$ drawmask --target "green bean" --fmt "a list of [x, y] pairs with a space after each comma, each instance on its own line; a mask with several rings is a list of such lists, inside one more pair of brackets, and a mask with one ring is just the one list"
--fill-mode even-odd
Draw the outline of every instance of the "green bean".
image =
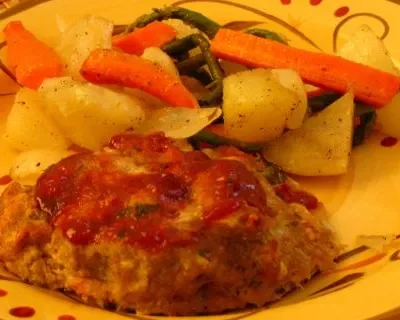
[[[336, 93], [330, 92], [323, 94], [319, 96], [313, 97], [308, 100], [308, 104], [312, 111], [313, 112], [317, 112], [323, 110], [341, 97], [341, 95]], [[355, 107], [355, 116], [361, 116], [361, 115], [370, 113], [375, 111], [375, 109], [371, 106], [360, 102], [356, 102]]]
[[355, 116], [361, 116], [367, 114], [373, 113], [377, 110], [371, 106], [358, 102], [355, 106], [355, 113], [354, 111]]
[[192, 39], [192, 35], [176, 40], [162, 47], [163, 51], [172, 56], [181, 54], [195, 48], [196, 46]]
[[200, 68], [200, 69], [193, 71], [192, 71], [189, 73], [187, 75], [196, 79], [206, 86], [210, 84], [212, 81], [212, 79], [210, 75], [204, 68]]
[[[213, 83], [215, 81], [215, 85], [208, 96], [199, 100], [199, 104], [202, 106], [212, 105], [213, 104], [220, 103], [222, 99], [222, 82], [224, 74], [219, 62], [211, 52], [209, 42], [203, 35], [199, 34], [193, 34], [177, 41], [182, 41], [178, 46], [181, 50], [183, 47], [188, 47], [192, 48], [199, 47], [202, 53], [202, 55], [209, 69]], [[177, 47], [173, 44], [173, 50], [171, 50], [171, 46], [162, 48], [168, 53], [171, 54], [171, 52], [178, 53], [180, 50], [175, 50]], [[197, 60], [196, 63], [200, 63]], [[187, 64], [191, 64], [188, 61]]]
[[376, 120], [376, 113], [375, 111], [367, 113], [364, 113], [359, 116], [360, 120], [360, 124], [354, 129], [353, 140], [353, 147], [360, 146], [371, 133], [375, 124]]
[[180, 73], [186, 75], [193, 71], [198, 69], [206, 64], [206, 61], [202, 53], [197, 55], [190, 58], [180, 62], [176, 65]]
[[253, 153], [261, 151], [261, 146], [256, 144], [248, 144], [232, 139], [227, 138], [216, 134], [207, 130], [202, 130], [196, 134], [190, 139], [197, 141], [204, 142], [216, 147], [216, 146], [231, 145], [245, 152]]
[[199, 34], [191, 35], [193, 40], [200, 49], [206, 62], [210, 72], [212, 78], [216, 83], [216, 84], [210, 93], [209, 96], [199, 101], [200, 105], [210, 105], [216, 103], [220, 103], [222, 99], [223, 89], [222, 82], [224, 77], [224, 73], [217, 59], [211, 52], [209, 47], [210, 47], [208, 40], [203, 36]]
[[190, 56], [189, 52], [186, 52], [176, 55], [171, 56], [178, 62], [181, 62], [190, 58]]
[[148, 24], [154, 21], [158, 20], [158, 21], [170, 19], [179, 19], [188, 24], [192, 26], [197, 28], [205, 34], [210, 38], [213, 38], [220, 28], [219, 24], [202, 14], [185, 8], [179, 7], [170, 6], [162, 9], [152, 9], [155, 11], [153, 13], [147, 14], [140, 17], [133, 23], [127, 27], [126, 32], [131, 32], [137, 27], [143, 27]]
[[218, 61], [215, 56], [211, 53], [210, 49], [210, 45], [207, 39], [203, 36], [199, 34], [194, 34], [196, 35], [192, 35], [193, 42], [199, 47], [202, 52], [204, 58], [210, 70], [211, 75], [214, 80], [222, 80], [224, 76], [223, 70], [222, 69]]
[[152, 22], [159, 20], [162, 20], [160, 13], [159, 14], [158, 10], [152, 9], [154, 10], [153, 12], [149, 14], [145, 14], [141, 16], [131, 24], [126, 27], [125, 33], [127, 33], [131, 32], [136, 28], [138, 27], [141, 28], [151, 23]]
[[281, 184], [285, 181], [287, 177], [283, 170], [277, 165], [267, 160], [261, 155], [259, 155], [259, 159], [263, 162], [264, 166], [264, 171], [262, 171], [262, 174], [268, 181], [272, 186], [276, 186]]
[[336, 93], [329, 92], [318, 96], [313, 97], [308, 99], [308, 104], [312, 112], [313, 113], [318, 112], [324, 109], [335, 101], [340, 98], [340, 95]]
[[287, 41], [281, 36], [278, 33], [263, 29], [255, 28], [254, 28], [246, 31], [244, 32], [261, 38], [264, 38], [272, 40], [285, 44], [287, 44]]
[[198, 29], [208, 36], [210, 39], [214, 37], [220, 28], [219, 24], [202, 14], [185, 8], [173, 7], [170, 11], [171, 18], [179, 19], [192, 26]]

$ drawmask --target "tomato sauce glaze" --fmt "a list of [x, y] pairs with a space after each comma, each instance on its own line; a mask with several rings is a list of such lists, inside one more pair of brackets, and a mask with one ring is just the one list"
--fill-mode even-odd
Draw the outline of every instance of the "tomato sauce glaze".
[[[71, 156], [51, 167], [39, 178], [35, 191], [41, 207], [50, 213], [53, 225], [61, 229], [65, 237], [76, 245], [86, 245], [100, 241], [121, 241], [150, 250], [177, 245], [181, 246], [195, 241], [197, 234], [175, 230], [173, 222], [187, 206], [194, 203], [201, 205], [203, 217], [203, 227], [234, 214], [244, 205], [254, 207], [260, 215], [267, 214], [265, 193], [258, 179], [240, 161], [223, 159], [212, 160], [204, 153], [198, 151], [184, 152], [177, 148], [172, 141], [161, 134], [155, 134], [148, 136], [139, 136], [131, 134], [124, 134], [113, 138], [108, 147], [115, 150], [115, 154], [111, 152], [98, 154], [84, 153]], [[147, 169], [145, 173], [135, 173], [131, 169], [138, 165]]]

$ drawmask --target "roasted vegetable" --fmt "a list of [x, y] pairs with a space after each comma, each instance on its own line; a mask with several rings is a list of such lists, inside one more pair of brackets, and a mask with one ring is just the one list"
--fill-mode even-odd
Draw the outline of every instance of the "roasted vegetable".
[[300, 98], [296, 92], [282, 85], [274, 73], [269, 70], [261, 69], [255, 69], [234, 74], [224, 79], [224, 96], [223, 109], [225, 126], [226, 130], [230, 137], [243, 141], [253, 143], [260, 143], [272, 140], [278, 138], [289, 124], [296, 125], [297, 128], [301, 124], [306, 112]]
[[219, 108], [192, 109], [186, 108], [162, 108], [152, 111], [138, 131], [145, 134], [161, 132], [164, 132], [166, 136], [177, 139], [185, 139], [191, 137], [207, 126], [221, 116], [222, 110]]
[[46, 111], [57, 124], [62, 131], [73, 143], [91, 150], [97, 150], [105, 144], [114, 135], [129, 129], [135, 130], [140, 127], [145, 119], [145, 115], [143, 103], [139, 100], [122, 92], [115, 91], [87, 83], [82, 84], [67, 77], [46, 79], [39, 90], [40, 94], [43, 98]]
[[55, 123], [45, 112], [45, 105], [41, 98], [36, 91], [26, 88], [22, 88], [17, 94], [14, 103], [6, 121], [5, 132], [5, 141], [12, 147], [21, 151], [26, 151], [39, 148], [60, 149], [64, 149], [68, 147], [69, 141], [60, 130]]
[[112, 45], [112, 37], [113, 25], [111, 21], [98, 17], [89, 15], [80, 19], [66, 29], [61, 35], [59, 44], [57, 45], [56, 50], [62, 58], [65, 65], [65, 70], [68, 75], [78, 80], [84, 80], [80, 74], [80, 70], [85, 60], [94, 49], [110, 49]]
[[[375, 68], [390, 73], [398, 77], [400, 76], [400, 71], [394, 64], [382, 40], [376, 35], [373, 32], [369, 26], [363, 25], [358, 29], [342, 47], [338, 50], [338, 54], [344, 58]], [[377, 111], [377, 127], [383, 132], [388, 135], [400, 138], [400, 127], [397, 120], [400, 119], [400, 94], [398, 93], [387, 105]], [[381, 90], [381, 86], [379, 85], [373, 90]], [[367, 117], [372, 121], [373, 117]]]
[[5, 39], [7, 43], [7, 59], [11, 69], [15, 71], [15, 76], [18, 83], [32, 89], [37, 89], [45, 78], [56, 77], [62, 75], [63, 66], [62, 61], [58, 54], [50, 47], [38, 39], [30, 32], [26, 29], [20, 21], [14, 21], [7, 24], [4, 30]]
[[172, 41], [176, 38], [177, 33], [174, 28], [162, 22], [155, 21], [144, 27], [136, 29], [130, 33], [114, 36], [112, 42], [113, 46], [118, 48], [128, 53], [132, 54], [141, 55], [146, 49], [151, 47], [155, 47], [159, 48]]
[[284, 171], [289, 173], [307, 176], [325, 176], [342, 174], [346, 172], [348, 168], [352, 145], [354, 122], [354, 109], [353, 94], [349, 92], [330, 106], [317, 114], [308, 118], [301, 128], [287, 132], [277, 139], [268, 143], [263, 151], [263, 155], [266, 159], [275, 163], [281, 167]]
[[178, 43], [178, 45], [183, 51], [187, 51], [189, 49], [197, 47], [201, 50], [201, 54], [178, 63], [177, 67], [181, 70], [183, 74], [192, 75], [192, 73], [197, 71], [200, 67], [206, 64], [208, 67], [212, 81], [209, 87], [210, 91], [209, 95], [199, 100], [199, 105], [206, 106], [220, 103], [222, 99], [222, 82], [224, 74], [219, 62], [211, 53], [209, 47], [210, 46], [208, 41], [202, 34], [193, 34], [184, 38], [171, 43], [168, 48], [164, 47], [163, 50], [169, 54], [176, 54], [182, 52], [176, 50], [175, 43]]
[[111, 50], [94, 50], [85, 61], [82, 67], [81, 72], [85, 79], [93, 83], [100, 84], [108, 84], [142, 90], [149, 94], [166, 102], [171, 106], [194, 108], [198, 107], [197, 100], [189, 90], [183, 86], [181, 82], [172, 75], [150, 61], [139, 57], [122, 52]]
[[302, 80], [310, 84], [325, 88], [342, 94], [349, 90], [353, 90], [357, 100], [371, 105], [377, 108], [381, 108], [393, 99], [400, 87], [400, 77], [332, 55], [295, 48], [267, 39], [263, 39], [241, 32], [221, 28], [211, 43], [211, 51], [218, 58], [236, 62], [249, 67], [264, 68], [287, 68], [297, 71]]

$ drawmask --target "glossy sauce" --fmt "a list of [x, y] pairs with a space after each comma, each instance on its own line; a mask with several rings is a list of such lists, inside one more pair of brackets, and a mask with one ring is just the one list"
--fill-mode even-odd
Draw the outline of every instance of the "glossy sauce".
[[[51, 214], [53, 225], [61, 229], [67, 239], [78, 245], [86, 245], [102, 241], [120, 241], [151, 250], [177, 245], [181, 246], [196, 241], [196, 232], [186, 232], [174, 229], [174, 222], [188, 205], [195, 203], [203, 207], [203, 224], [200, 228], [208, 227], [213, 223], [234, 214], [244, 205], [251, 206], [259, 210], [260, 215], [266, 213], [266, 195], [258, 180], [241, 162], [234, 160], [213, 160], [201, 152], [182, 152], [169, 140], [160, 133], [144, 137], [130, 134], [114, 137], [108, 147], [119, 151], [115, 154], [78, 154], [65, 159], [49, 169], [39, 178], [35, 191], [42, 207]], [[131, 174], [138, 165], [146, 168], [148, 172]], [[122, 159], [124, 164], [118, 164]]]
[[304, 205], [307, 209], [312, 210], [317, 209], [319, 203], [318, 199], [314, 196], [304, 191], [300, 190], [295, 190], [288, 185], [288, 184], [285, 183], [275, 188], [275, 191], [278, 196], [283, 200], [288, 203], [296, 203]]
[[11, 176], [7, 175], [3, 175], [5, 176], [1, 176], [0, 179], [0, 185], [5, 185], [9, 184], [12, 180]]

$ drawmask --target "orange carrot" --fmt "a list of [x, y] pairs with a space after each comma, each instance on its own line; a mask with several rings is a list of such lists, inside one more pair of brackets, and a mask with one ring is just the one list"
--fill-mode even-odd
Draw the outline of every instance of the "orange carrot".
[[211, 51], [218, 58], [239, 63], [249, 67], [274, 68], [288, 68], [296, 70], [305, 82], [329, 90], [344, 93], [349, 89], [353, 89], [357, 100], [373, 105], [377, 108], [382, 107], [392, 100], [399, 90], [400, 86], [400, 77], [332, 55], [312, 52], [287, 46], [278, 42], [258, 37], [238, 31], [220, 29], [211, 44]]
[[226, 138], [231, 139], [231, 138], [226, 131], [224, 124], [212, 124], [208, 126], [204, 129], [206, 130], [223, 137]]
[[61, 75], [63, 68], [62, 60], [60, 58], [54, 50], [39, 40], [31, 33], [25, 29], [21, 22], [15, 21], [7, 24], [7, 25], [4, 29], [5, 39], [7, 43], [7, 59], [9, 64], [15, 73], [17, 81], [22, 85], [36, 90], [41, 84], [45, 78], [56, 77]]
[[114, 47], [116, 47], [128, 53], [139, 55], [141, 55], [146, 48], [153, 47], [161, 47], [166, 44], [174, 40], [177, 34], [176, 30], [172, 27], [164, 23], [157, 21], [155, 21], [142, 28], [137, 29], [130, 33], [121, 35], [114, 36], [112, 42]]
[[155, 65], [152, 62], [134, 55], [111, 50], [97, 49], [91, 53], [84, 63], [81, 69], [81, 73], [84, 78], [91, 82], [99, 84], [114, 84], [126, 87], [137, 88], [142, 90], [168, 103], [172, 106], [195, 108], [198, 106], [197, 101], [191, 92], [178, 80], [171, 75]]

